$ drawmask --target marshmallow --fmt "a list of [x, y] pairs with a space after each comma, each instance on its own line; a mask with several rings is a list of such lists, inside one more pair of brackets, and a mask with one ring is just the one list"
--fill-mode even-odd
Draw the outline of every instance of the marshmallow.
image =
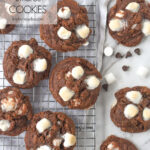
[[90, 30], [88, 26], [84, 24], [83, 25], [79, 25], [76, 29], [76, 33], [79, 38], [85, 39], [89, 36]]
[[89, 44], [88, 40], [87, 42], [84, 43], [83, 46], [87, 47]]
[[149, 121], [150, 119], [150, 108], [146, 107], [145, 109], [144, 107], [143, 116], [144, 121]]
[[63, 27], [60, 27], [58, 31], [57, 32], [58, 37], [63, 40], [66, 40], [70, 38], [72, 33], [70, 33], [72, 32]]
[[124, 24], [125, 24], [123, 20], [117, 19], [113, 19], [112, 20], [111, 19], [109, 23], [109, 27], [112, 31], [116, 32], [114, 31], [120, 31], [124, 28]]
[[21, 70], [18, 70], [14, 73], [13, 78], [14, 83], [21, 85], [23, 85], [25, 83], [26, 79], [26, 72], [25, 72]]
[[121, 18], [125, 17], [124, 16], [124, 11], [123, 10], [119, 10], [116, 14], [116, 17]]
[[76, 138], [73, 134], [67, 133], [63, 135], [64, 141], [64, 145], [63, 143], [64, 147], [66, 147], [67, 148], [75, 145], [76, 143]]
[[51, 127], [51, 123], [48, 119], [45, 118], [41, 119], [41, 120], [37, 122], [36, 127], [36, 128], [40, 134], [41, 133], [45, 131], [45, 130]]
[[126, 93], [126, 98], [130, 101], [136, 104], [139, 104], [141, 102], [142, 98], [142, 94], [138, 91], [131, 91]]
[[138, 12], [140, 8], [140, 4], [139, 4], [135, 2], [133, 2], [129, 3], [126, 7], [126, 9], [132, 12], [137, 13]]
[[108, 73], [110, 74], [105, 75], [105, 77], [104, 77], [108, 84], [111, 84], [115, 82], [116, 80], [116, 78], [113, 73]]
[[55, 139], [53, 140], [53, 144], [55, 147], [59, 147], [61, 145], [62, 141], [62, 139]]
[[6, 28], [7, 23], [7, 19], [0, 17], [0, 29], [2, 30]]
[[107, 150], [119, 150], [119, 147], [115, 146], [114, 142], [110, 143], [107, 147]]
[[112, 108], [116, 106], [117, 104], [117, 100], [115, 99], [112, 104]]
[[92, 75], [90, 76], [88, 76], [86, 80], [85, 78], [85, 82], [87, 85], [87, 89], [92, 90], [96, 89], [100, 84], [100, 78], [99, 80], [96, 76]]
[[59, 92], [60, 97], [65, 101], [69, 101], [75, 94], [75, 92], [65, 86], [61, 88]]
[[72, 69], [72, 74], [73, 78], [77, 79], [78, 81], [84, 74], [84, 70], [81, 66], [77, 66]]
[[148, 73], [149, 73], [149, 69], [143, 66], [140, 66], [137, 71], [137, 75], [144, 78], [147, 77]]
[[124, 114], [127, 119], [131, 119], [135, 117], [139, 112], [139, 111], [138, 107], [132, 104], [130, 104], [126, 106], [124, 110]]
[[3, 112], [15, 111], [17, 107], [17, 103], [15, 99], [8, 97], [9, 98], [5, 98], [1, 100], [1, 108]]
[[49, 147], [51, 146], [45, 145], [39, 147], [35, 150], [53, 150]]
[[33, 70], [36, 72], [44, 72], [47, 68], [47, 63], [46, 59], [42, 58], [44, 59], [38, 58], [34, 60], [33, 63]]
[[10, 127], [10, 122], [7, 120], [0, 120], [0, 130], [4, 132], [8, 130]]
[[113, 48], [111, 47], [106, 47], [104, 50], [104, 52], [105, 56], [109, 56], [108, 57], [112, 56], [113, 52]]
[[137, 24], [133, 24], [131, 28], [134, 29], [137, 27]]
[[8, 14], [12, 16], [16, 14], [15, 11], [15, 7], [10, 7], [13, 6], [8, 3], [5, 3], [5, 8]]
[[58, 12], [58, 16], [63, 19], [69, 19], [71, 15], [71, 11], [69, 7], [63, 7], [61, 8], [60, 8]]
[[19, 48], [18, 52], [18, 56], [21, 58], [25, 58], [25, 59], [31, 55], [29, 54], [33, 54], [33, 49], [28, 45], [23, 45]]
[[150, 34], [150, 21], [145, 21], [143, 24], [142, 32], [143, 32], [145, 36], [149, 36]]

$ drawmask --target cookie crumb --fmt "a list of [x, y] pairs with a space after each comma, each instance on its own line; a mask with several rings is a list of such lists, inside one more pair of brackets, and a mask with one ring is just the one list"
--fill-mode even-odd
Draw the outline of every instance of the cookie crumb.
[[105, 91], [108, 91], [108, 84], [103, 84], [102, 87]]
[[124, 71], [128, 71], [130, 67], [125, 65], [122, 67], [123, 72]]
[[132, 54], [129, 50], [126, 54], [126, 58], [132, 57]]
[[141, 55], [141, 50], [138, 48], [133, 51], [138, 55]]
[[119, 59], [124, 57], [120, 54], [122, 53], [117, 52], [115, 56], [115, 57]]

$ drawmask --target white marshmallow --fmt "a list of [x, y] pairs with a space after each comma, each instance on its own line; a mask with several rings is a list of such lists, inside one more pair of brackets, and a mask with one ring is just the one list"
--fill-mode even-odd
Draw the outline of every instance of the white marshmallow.
[[104, 52], [105, 56], [109, 56], [108, 57], [112, 56], [113, 52], [113, 48], [111, 47], [106, 47], [104, 50]]
[[139, 112], [139, 110], [137, 106], [132, 104], [128, 104], [125, 108], [124, 110], [124, 114], [127, 119], [131, 119], [135, 117]]
[[111, 84], [115, 82], [116, 80], [116, 78], [113, 73], [108, 73], [110, 74], [105, 75], [105, 77], [104, 77], [108, 84]]
[[63, 135], [64, 141], [64, 145], [63, 143], [64, 147], [66, 147], [67, 148], [75, 145], [76, 143], [76, 138], [73, 134], [67, 133]]
[[8, 97], [9, 98], [2, 99], [1, 102], [1, 108], [3, 112], [15, 111], [17, 107], [17, 103], [15, 99]]
[[14, 83], [21, 85], [23, 85], [25, 83], [26, 79], [26, 72], [25, 72], [21, 70], [18, 70], [14, 73], [13, 78]]
[[6, 28], [7, 23], [7, 19], [0, 17], [0, 29], [2, 30]]
[[53, 145], [57, 147], [59, 147], [61, 145], [62, 141], [62, 139], [58, 138], [60, 139], [54, 139], [53, 141]]
[[53, 150], [49, 147], [51, 146], [46, 145], [42, 145], [44, 146], [41, 146], [35, 150]]
[[116, 106], [117, 104], [117, 99], [115, 99], [112, 104], [112, 108]]
[[107, 147], [107, 150], [119, 150], [119, 147], [117, 147], [112, 143], [114, 142], [110, 143]]
[[46, 59], [42, 58], [44, 59], [38, 58], [34, 60], [33, 63], [33, 70], [36, 72], [44, 72], [47, 68], [47, 63]]
[[51, 123], [48, 119], [45, 118], [41, 119], [41, 120], [37, 122], [36, 127], [36, 128], [40, 134], [41, 133], [45, 131], [45, 130], [51, 127]]
[[144, 107], [143, 116], [144, 121], [149, 121], [150, 119], [150, 108], [146, 107], [145, 109]]
[[58, 37], [63, 40], [66, 40], [70, 38], [72, 33], [70, 33], [72, 32], [63, 27], [60, 27], [58, 31], [57, 32]]
[[10, 127], [10, 122], [7, 120], [0, 120], [0, 130], [4, 132], [8, 130]]
[[77, 66], [72, 69], [72, 74], [73, 78], [77, 79], [78, 81], [84, 74], [84, 70], [81, 66]]
[[69, 7], [63, 7], [61, 8], [60, 8], [58, 12], [58, 16], [63, 19], [69, 19], [71, 15], [71, 11]]
[[76, 33], [79, 38], [85, 39], [89, 36], [90, 30], [88, 26], [84, 24], [83, 25], [79, 25], [76, 29]]
[[140, 66], [137, 71], [137, 75], [144, 78], [148, 76], [147, 75], [149, 74], [149, 69], [144, 66]]
[[92, 90], [96, 89], [100, 84], [100, 78], [99, 80], [96, 76], [92, 75], [90, 76], [88, 76], [85, 80], [86, 85], [87, 83], [87, 89]]
[[146, 20], [148, 21], [144, 21], [142, 31], [143, 32], [145, 36], [149, 36], [150, 34], [150, 21]]
[[88, 40], [87, 42], [84, 43], [83, 46], [87, 47], [89, 44]]
[[5, 3], [5, 8], [8, 14], [12, 16], [16, 14], [15, 11], [15, 7], [10, 7], [13, 6], [8, 3]]
[[130, 101], [136, 104], [139, 104], [141, 102], [142, 98], [142, 94], [138, 91], [131, 91], [126, 93], [126, 98]]
[[139, 4], [135, 2], [133, 2], [129, 3], [126, 7], [126, 9], [132, 12], [137, 13], [138, 12], [140, 8], [140, 4]]
[[123, 10], [119, 10], [116, 14], [116, 17], [121, 18], [125, 17], [124, 16], [124, 11]]
[[33, 49], [28, 45], [23, 45], [19, 48], [18, 52], [18, 56], [21, 58], [25, 58], [25, 59], [31, 55], [29, 54], [33, 54]]
[[123, 20], [117, 19], [114, 19], [110, 20], [109, 24], [109, 28], [113, 31], [115, 32], [116, 31], [120, 31], [124, 28], [125, 24]]
[[60, 97], [65, 101], [69, 101], [75, 94], [75, 92], [65, 86], [61, 88], [59, 92]]
[[133, 24], [131, 28], [134, 29], [137, 27], [137, 24]]

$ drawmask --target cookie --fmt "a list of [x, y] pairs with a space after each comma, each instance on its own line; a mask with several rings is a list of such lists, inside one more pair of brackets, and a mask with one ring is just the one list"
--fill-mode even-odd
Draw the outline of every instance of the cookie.
[[16, 136], [20, 134], [26, 130], [27, 128], [28, 123], [32, 118], [33, 114], [32, 113], [32, 107], [30, 103], [29, 98], [28, 96], [24, 96], [18, 88], [8, 87], [0, 91], [0, 133], [1, 135]]
[[28, 41], [14, 41], [5, 53], [3, 63], [4, 74], [6, 78], [9, 82], [12, 85], [16, 87], [23, 88], [31, 88], [37, 85], [40, 81], [45, 79], [48, 78], [50, 70], [51, 64], [51, 56], [50, 52], [45, 49], [44, 47], [38, 46], [38, 44], [35, 39], [31, 39]]
[[[91, 29], [89, 27], [89, 22], [88, 20], [87, 11], [85, 7], [81, 6], [76, 2], [73, 0], [62, 0], [57, 3], [58, 15], [58, 19], [57, 24], [53, 25], [54, 24], [46, 24], [48, 25], [41, 24], [40, 27], [40, 35], [42, 40], [44, 40], [47, 45], [55, 50], [62, 52], [73, 51], [77, 50], [77, 49], [85, 43], [88, 39], [91, 33]], [[46, 13], [43, 20], [46, 18], [49, 19], [49, 13]]]
[[116, 40], [121, 44], [129, 47], [138, 45], [142, 40], [144, 37], [145, 36], [149, 36], [150, 34], [150, 4], [144, 0], [121, 0], [117, 0], [116, 5], [111, 8], [109, 13], [108, 16], [108, 25], [109, 31], [112, 37]]
[[118, 91], [115, 95], [117, 102], [116, 102], [111, 110], [111, 118], [114, 123], [117, 127], [121, 128], [122, 131], [126, 132], [135, 133], [147, 131], [149, 128], [150, 130], [150, 89], [146, 87], [142, 87], [138, 86], [137, 87], [129, 88], [125, 88]]
[[100, 91], [101, 74], [98, 72], [94, 65], [91, 64], [91, 63], [84, 59], [75, 57], [70, 57], [58, 63], [53, 70], [50, 76], [49, 84], [50, 90], [52, 94], [58, 103], [59, 102], [62, 106], [66, 106], [72, 109], [87, 109], [94, 105], [96, 101]]
[[108, 137], [103, 143], [100, 148], [100, 150], [137, 150], [136, 146], [129, 141], [125, 139], [117, 137], [113, 135], [112, 135]]
[[48, 111], [44, 112], [41, 112], [37, 114], [35, 114], [29, 126], [28, 127], [25, 137], [25, 141], [26, 147], [27, 150], [52, 150], [50, 149], [57, 150], [73, 150], [76, 144], [75, 127], [74, 122], [68, 116], [63, 113], [59, 112], [55, 112], [55, 113]]

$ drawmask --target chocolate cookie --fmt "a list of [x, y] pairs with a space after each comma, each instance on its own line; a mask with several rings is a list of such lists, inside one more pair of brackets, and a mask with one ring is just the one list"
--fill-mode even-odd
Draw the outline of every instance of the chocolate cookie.
[[93, 65], [89, 62], [87, 60], [75, 57], [70, 57], [58, 63], [53, 70], [50, 77], [49, 84], [50, 90], [54, 97], [62, 106], [66, 106], [72, 109], [87, 109], [94, 105], [96, 101], [100, 91], [101, 74], [98, 72], [94, 65]]
[[76, 144], [75, 127], [74, 122], [66, 115], [64, 113], [58, 112], [53, 113], [53, 112], [48, 111], [46, 112], [41, 112], [37, 114], [35, 114], [32, 120], [32, 121], [28, 127], [25, 137], [25, 141], [26, 147], [27, 150], [52, 150], [50, 149], [57, 150], [73, 150]]
[[117, 137], [113, 135], [112, 135], [108, 137], [103, 143], [100, 148], [100, 150], [137, 150], [136, 146], [129, 141], [125, 139]]
[[5, 53], [3, 63], [4, 74], [9, 83], [16, 87], [23, 88], [31, 88], [35, 86], [42, 80], [48, 78], [50, 70], [51, 64], [51, 56], [50, 52], [45, 49], [44, 47], [38, 46], [38, 44], [35, 39], [31, 39], [28, 41], [14, 41]]
[[146, 36], [150, 35], [150, 4], [144, 0], [117, 0], [117, 1], [116, 5], [112, 7], [108, 15], [108, 23], [109, 31], [112, 37], [118, 41], [120, 43], [126, 46], [135, 46], [139, 44], [144, 36], [145, 35]]
[[23, 132], [27, 129], [28, 122], [32, 119], [32, 108], [29, 99], [29, 97], [23, 95], [19, 89], [18, 88], [8, 87], [0, 91], [0, 134], [4, 135], [15, 136], [16, 136]]
[[149, 89], [146, 87], [135, 87], [131, 88], [125, 88], [118, 91], [115, 95], [117, 101], [111, 110], [111, 118], [115, 125], [119, 127], [122, 131], [134, 133], [143, 132], [148, 130], [149, 128], [150, 130], [150, 89]]
[[[79, 6], [79, 4], [73, 0], [62, 0], [57, 3], [58, 13], [58, 21], [56, 25], [50, 24], [45, 25], [43, 24], [40, 25], [40, 33], [41, 39], [43, 39], [47, 45], [54, 49], [58, 51], [64, 52], [77, 50], [77, 49], [85, 43], [89, 37], [91, 33], [91, 29], [89, 27], [89, 23], [88, 19], [87, 12], [86, 8], [82, 6]], [[46, 13], [43, 20], [48, 20], [49, 18], [49, 13]]]

